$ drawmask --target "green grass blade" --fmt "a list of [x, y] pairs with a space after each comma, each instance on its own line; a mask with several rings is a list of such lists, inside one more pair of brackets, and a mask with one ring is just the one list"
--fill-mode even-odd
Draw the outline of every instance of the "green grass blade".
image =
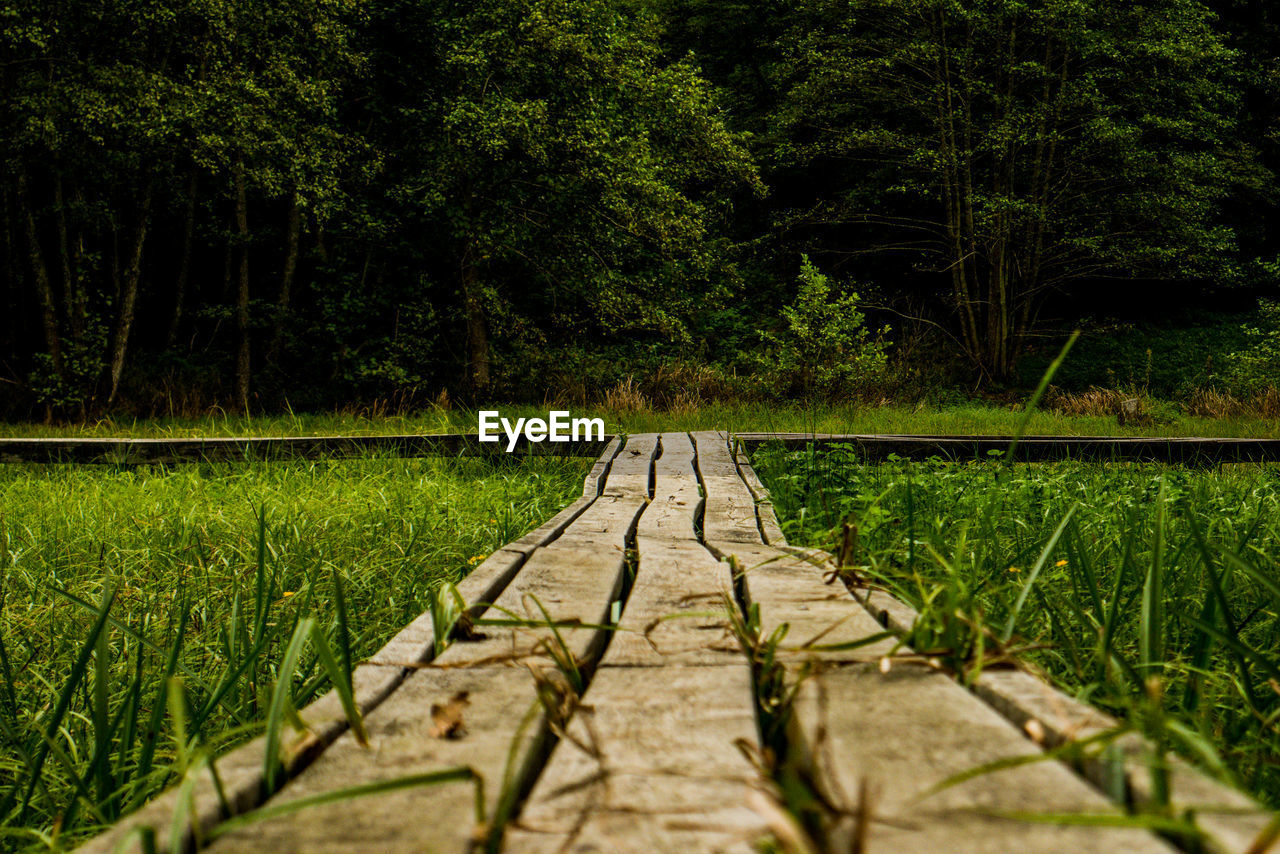
[[1059, 541], [1079, 506], [1075, 504], [1067, 512], [1046, 544], [1029, 574], [1010, 613], [1007, 623], [1001, 635], [1001, 641], [1007, 644], [1012, 637], [1019, 617], [1033, 586], [1049, 560]]
[[339, 698], [358, 743], [362, 746], [368, 746], [368, 739], [361, 712], [354, 696], [350, 671], [345, 668], [334, 655], [327, 640], [317, 624], [312, 623], [311, 628], [312, 647], [316, 650], [322, 666]]
[[1156, 501], [1156, 519], [1151, 561], [1142, 591], [1142, 603], [1139, 621], [1139, 667], [1145, 673], [1149, 673], [1156, 668], [1163, 665], [1164, 657], [1163, 641], [1165, 628], [1164, 613], [1165, 577], [1164, 556], [1166, 525], [1166, 480], [1162, 475]]
[[1062, 365], [1071, 349], [1081, 334], [1081, 330], [1075, 330], [1043, 375], [1037, 387], [1028, 402], [1015, 430], [1014, 436], [1008, 450], [1006, 459], [1012, 462], [1017, 447], [1027, 428], [1036, 408], [1047, 390], [1052, 379]]
[[[115, 590], [109, 586], [104, 590], [98, 614], [68, 675], [44, 731], [45, 742], [36, 755], [33, 766], [28, 770], [29, 781], [23, 797], [18, 820], [19, 825], [25, 820], [30, 804], [30, 800], [37, 786], [49, 752], [48, 744], [55, 736], [70, 707], [74, 692], [86, 674], [90, 658], [96, 648], [99, 635], [105, 630], [111, 608], [115, 600]], [[6, 814], [10, 805], [7, 797], [5, 802], [0, 803], [0, 815]]]
[[264, 767], [264, 779], [267, 792], [272, 793], [276, 790], [280, 772], [282, 767], [281, 744], [283, 727], [287, 713], [286, 706], [291, 703], [292, 680], [303, 649], [307, 642], [313, 622], [312, 618], [305, 618], [297, 626], [281, 661], [266, 720], [266, 729]]

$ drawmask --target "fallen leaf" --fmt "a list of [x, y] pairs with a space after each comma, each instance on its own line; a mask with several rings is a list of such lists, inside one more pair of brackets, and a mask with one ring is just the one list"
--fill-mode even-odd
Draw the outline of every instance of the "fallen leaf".
[[432, 737], [444, 739], [455, 739], [463, 737], [466, 732], [463, 716], [463, 711], [469, 704], [469, 691], [459, 691], [445, 704], [432, 704], [430, 709], [433, 725], [431, 732]]

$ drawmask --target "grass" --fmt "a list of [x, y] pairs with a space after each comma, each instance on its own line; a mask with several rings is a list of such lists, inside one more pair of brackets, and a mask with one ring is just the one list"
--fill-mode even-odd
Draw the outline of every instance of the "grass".
[[438, 605], [437, 588], [459, 578], [488, 553], [549, 517], [577, 495], [588, 461], [538, 458], [519, 465], [468, 460], [413, 460], [373, 457], [356, 460], [137, 467], [0, 466], [0, 812], [5, 830], [0, 846], [23, 847], [43, 836], [64, 846], [136, 807], [176, 778], [194, 756], [218, 752], [293, 717], [292, 710], [317, 697], [421, 612]]
[[1125, 718], [1166, 749], [1176, 750], [1276, 807], [1280, 800], [1280, 467], [1240, 464], [1202, 471], [1153, 464], [1052, 464], [864, 462], [851, 447], [818, 454], [765, 448], [755, 452], [756, 468], [770, 489], [790, 541], [845, 552], [859, 574], [892, 590], [922, 612], [909, 640], [967, 679], [1010, 654], [1033, 664], [1070, 693]]
[[[568, 407], [575, 417], [603, 417], [607, 432], [625, 433], [717, 429], [745, 432], [1013, 434], [1022, 418], [1023, 408], [974, 403], [937, 408], [895, 405], [871, 406], [862, 405], [736, 404], [705, 403], [694, 408], [676, 411], [648, 408], [613, 409]], [[211, 416], [206, 418], [135, 421], [107, 419], [76, 426], [50, 426], [32, 423], [4, 425], [0, 432], [5, 437], [138, 437], [348, 435], [477, 432], [477, 417], [475, 411], [430, 409], [410, 414], [369, 416], [348, 412], [262, 417]], [[1262, 418], [1198, 418], [1182, 415], [1146, 425], [1120, 425], [1114, 416], [1069, 416], [1036, 411], [1027, 423], [1028, 434], [1077, 435], [1252, 437], [1280, 438], [1280, 421]], [[507, 418], [543, 416], [554, 404], [543, 407], [497, 406]]]

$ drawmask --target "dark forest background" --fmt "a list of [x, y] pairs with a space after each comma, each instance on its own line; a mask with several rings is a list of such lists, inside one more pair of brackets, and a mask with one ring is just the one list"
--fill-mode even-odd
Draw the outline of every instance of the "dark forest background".
[[1071, 383], [1243, 401], [1272, 396], [1280, 362], [1280, 198], [1280, 8], [1263, 0], [660, 0], [98, 0], [0, 1], [0, 416], [25, 419], [323, 407], [374, 401], [591, 400], [624, 382], [676, 397], [1000, 395], [1040, 369], [1071, 327], [1087, 329]]

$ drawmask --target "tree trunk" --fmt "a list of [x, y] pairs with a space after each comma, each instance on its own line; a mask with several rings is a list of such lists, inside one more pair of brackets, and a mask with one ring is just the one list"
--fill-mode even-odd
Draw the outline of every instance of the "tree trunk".
[[469, 245], [464, 252], [461, 274], [467, 337], [467, 362], [466, 385], [473, 396], [481, 394], [489, 387], [491, 380], [490, 353], [483, 299], [476, 268], [472, 260], [472, 250]]
[[[4, 265], [4, 294], [0, 304], [15, 307], [19, 305], [19, 295], [21, 290], [13, 236], [13, 225], [12, 202], [10, 189], [7, 183], [0, 190], [2, 194]], [[5, 329], [3, 358], [12, 359], [19, 345], [17, 333], [18, 329], [17, 311], [11, 310], [5, 313]]]
[[65, 376], [55, 302], [48, 270], [40, 244], [34, 213], [29, 200], [26, 171], [21, 169], [17, 177], [17, 197], [23, 220], [29, 260], [35, 282], [38, 301], [40, 306], [43, 335], [46, 349], [51, 358], [55, 373], [60, 380]]
[[301, 226], [301, 217], [298, 197], [296, 189], [291, 196], [286, 228], [286, 250], [273, 328], [272, 340], [269, 350], [269, 359], [274, 362], [282, 343], [286, 317], [290, 307], [292, 289], [299, 256], [299, 241]]
[[67, 223], [63, 181], [62, 176], [58, 175], [55, 179], [54, 188], [54, 195], [58, 240], [58, 247], [62, 277], [64, 313], [72, 339], [77, 341], [82, 338], [84, 330], [77, 323], [77, 286]]
[[238, 286], [237, 295], [237, 324], [239, 340], [236, 364], [236, 401], [242, 412], [248, 413], [251, 375], [250, 324], [249, 310], [250, 296], [249, 267], [249, 237], [247, 215], [247, 197], [243, 161], [237, 161], [234, 170], [235, 192], [235, 222], [239, 243]]
[[193, 166], [188, 181], [186, 206], [178, 273], [175, 283], [174, 304], [166, 339], [166, 349], [173, 349], [178, 337], [185, 308], [193, 241], [197, 186], [197, 172]]
[[154, 184], [154, 179], [149, 178], [140, 204], [138, 220], [133, 243], [124, 276], [115, 329], [113, 333], [109, 370], [109, 390], [106, 401], [108, 407], [114, 402], [123, 370], [128, 342], [134, 319], [140, 279], [142, 257], [148, 231]]

